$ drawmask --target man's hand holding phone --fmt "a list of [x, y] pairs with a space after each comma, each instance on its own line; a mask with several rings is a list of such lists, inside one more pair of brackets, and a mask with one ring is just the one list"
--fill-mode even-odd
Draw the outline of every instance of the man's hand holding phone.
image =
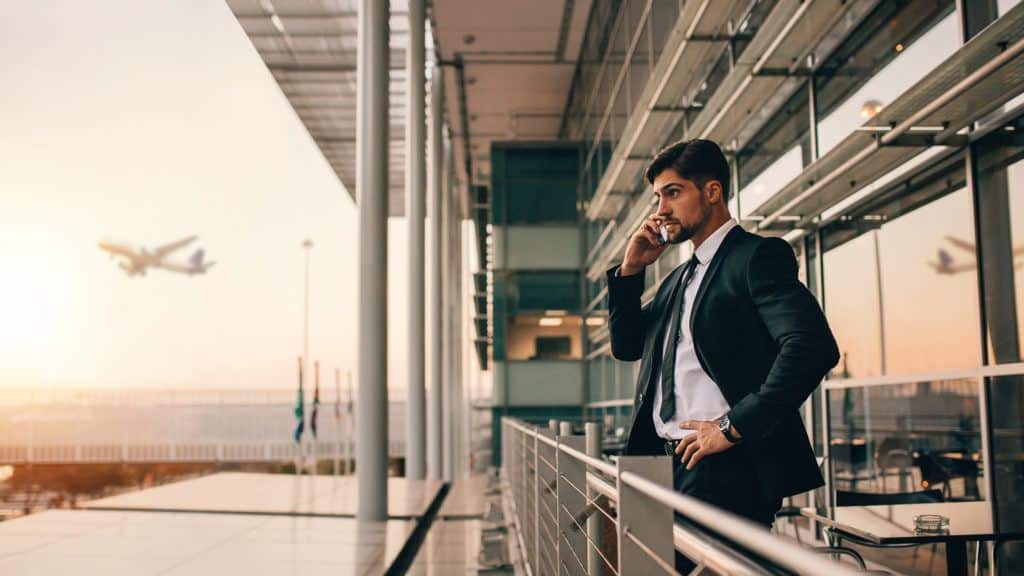
[[669, 245], [669, 236], [662, 219], [657, 214], [653, 214], [644, 220], [640, 228], [633, 234], [627, 247], [624, 259], [619, 271], [620, 276], [630, 276], [641, 272], [649, 265], [658, 259]]

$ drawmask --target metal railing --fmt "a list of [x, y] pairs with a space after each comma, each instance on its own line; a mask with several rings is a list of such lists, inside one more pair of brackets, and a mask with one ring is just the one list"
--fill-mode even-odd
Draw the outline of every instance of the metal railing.
[[[525, 572], [531, 576], [571, 574], [599, 575], [676, 574], [673, 555], [677, 550], [706, 572], [733, 575], [761, 575], [782, 573], [852, 575], [858, 572], [804, 548], [792, 540], [772, 533], [757, 524], [678, 492], [672, 489], [672, 465], [670, 457], [621, 456], [613, 464], [600, 458], [600, 426], [594, 422], [585, 424], [586, 435], [573, 435], [570, 424], [553, 422], [545, 430], [512, 418], [502, 418], [502, 469], [506, 498]], [[614, 527], [616, 543], [602, 543], [602, 523]], [[674, 522], [674, 512], [687, 519], [687, 525]]]

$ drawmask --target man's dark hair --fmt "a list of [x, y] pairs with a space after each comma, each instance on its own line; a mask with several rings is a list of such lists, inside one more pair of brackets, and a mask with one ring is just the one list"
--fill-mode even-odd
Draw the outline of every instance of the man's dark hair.
[[725, 157], [718, 145], [713, 141], [700, 139], [681, 141], [661, 149], [645, 170], [645, 177], [652, 185], [657, 176], [668, 168], [672, 168], [682, 177], [692, 181], [701, 189], [709, 180], [716, 180], [720, 182], [723, 192], [723, 199], [729, 199], [730, 171]]

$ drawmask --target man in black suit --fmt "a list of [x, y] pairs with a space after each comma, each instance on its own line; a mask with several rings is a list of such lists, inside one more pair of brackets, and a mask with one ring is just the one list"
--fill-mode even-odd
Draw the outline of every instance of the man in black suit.
[[[811, 490], [824, 484], [799, 413], [800, 406], [839, 359], [836, 343], [818, 303], [798, 279], [794, 252], [785, 241], [745, 232], [731, 217], [728, 210], [729, 168], [719, 146], [708, 140], [693, 140], [668, 146], [655, 157], [645, 173], [657, 201], [657, 212], [648, 217], [630, 239], [622, 264], [607, 271], [612, 355], [622, 361], [642, 360], [634, 400], [634, 417], [625, 453], [632, 455], [675, 454], [674, 488], [770, 528], [783, 497]], [[672, 246], [689, 240], [694, 244], [694, 257], [668, 274], [649, 305], [641, 307], [645, 268]]]

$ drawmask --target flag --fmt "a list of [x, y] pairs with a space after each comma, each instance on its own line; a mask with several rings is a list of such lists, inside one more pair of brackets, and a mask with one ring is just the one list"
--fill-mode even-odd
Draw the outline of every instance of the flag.
[[298, 361], [299, 369], [299, 384], [297, 402], [294, 412], [296, 419], [296, 426], [294, 434], [294, 441], [297, 443], [301, 442], [301, 438], [304, 430], [304, 403], [303, 382], [302, 359], [300, 357]]
[[340, 421], [341, 415], [341, 410], [340, 387], [340, 370], [336, 368], [336, 400], [334, 408], [335, 419]]
[[319, 396], [319, 363], [315, 362], [315, 388], [312, 413], [310, 422], [312, 434], [315, 440], [317, 436], [317, 424], [318, 408], [320, 403]]

